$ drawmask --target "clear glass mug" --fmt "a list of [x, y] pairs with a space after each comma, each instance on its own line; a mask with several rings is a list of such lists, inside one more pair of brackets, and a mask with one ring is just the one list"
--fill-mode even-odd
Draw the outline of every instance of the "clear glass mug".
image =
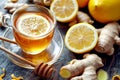
[[[55, 17], [50, 10], [42, 6], [34, 5], [30, 4], [32, 5], [27, 5], [22, 7], [18, 9], [13, 13], [11, 17], [11, 21], [13, 29], [14, 36], [17, 43], [21, 48], [23, 51], [24, 52], [28, 54], [36, 54], [40, 53], [46, 49], [49, 45], [50, 44], [54, 34], [54, 30], [56, 25], [56, 21]], [[30, 33], [29, 32], [29, 26], [31, 26], [32, 24], [33, 30], [32, 29], [33, 32], [39, 29], [35, 29], [35, 30], [33, 29], [37, 27], [36, 26], [38, 27], [39, 26], [39, 27], [43, 25], [40, 25], [44, 23], [41, 23], [40, 22], [40, 21], [39, 22], [41, 24], [38, 25], [37, 26], [36, 21], [34, 20], [40, 20], [39, 18], [42, 18], [44, 20], [45, 20], [44, 26], [46, 25], [48, 26], [49, 24], [49, 29], [46, 30], [44, 34], [44, 31], [42, 35], [38, 35], [37, 33], [37, 36], [33, 34], [32, 35], [32, 36], [28, 34], [32, 34]], [[32, 22], [27, 24], [26, 26], [26, 24], [22, 24], [21, 21], [21, 19], [24, 19], [24, 23], [26, 20], [26, 22], [28, 21], [23, 18], [27, 16], [30, 16], [27, 18], [33, 18], [31, 19], [32, 21]], [[20, 31], [23, 30], [19, 28], [25, 28], [27, 33], [22, 32], [24, 31]], [[21, 23], [22, 25], [18, 25]], [[34, 16], [35, 18], [31, 17]], [[27, 27], [27, 28], [24, 27], [28, 26]], [[37, 19], [37, 16], [38, 18], [39, 19]], [[6, 19], [4, 22], [5, 23]], [[5, 25], [7, 24], [3, 24]]]

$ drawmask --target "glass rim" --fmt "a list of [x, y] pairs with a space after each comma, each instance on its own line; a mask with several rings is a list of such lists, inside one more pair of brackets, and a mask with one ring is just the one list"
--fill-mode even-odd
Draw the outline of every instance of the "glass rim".
[[[23, 35], [29, 38], [35, 38], [33, 39], [38, 38], [43, 38], [50, 34], [52, 30], [53, 31], [55, 28], [56, 24], [56, 20], [55, 15], [51, 12], [53, 11], [49, 11], [51, 10], [43, 6], [34, 4], [26, 4], [26, 5], [19, 8], [12, 14], [11, 19], [12, 25], [14, 30], [18, 32], [18, 33]], [[49, 31], [42, 35], [36, 36], [32, 36], [26, 35], [22, 33], [18, 30], [16, 28], [14, 24], [14, 18], [17, 12], [18, 12], [23, 9], [24, 10], [28, 8], [29, 7], [34, 7], [40, 9], [40, 8], [44, 9], [49, 13], [52, 18], [53, 24], [53, 26]], [[32, 11], [32, 10], [31, 9], [31, 11]]]

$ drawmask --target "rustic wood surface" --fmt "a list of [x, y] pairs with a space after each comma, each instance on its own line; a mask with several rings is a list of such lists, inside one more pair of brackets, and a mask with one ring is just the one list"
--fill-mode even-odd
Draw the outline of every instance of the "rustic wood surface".
[[[35, 75], [33, 72], [33, 70], [23, 68], [18, 66], [13, 63], [7, 58], [6, 53], [0, 50], [0, 75], [2, 72], [2, 68], [5, 68], [6, 70], [6, 77], [5, 75], [4, 80], [11, 80], [11, 76], [9, 75], [14, 74], [16, 75], [14, 76], [21, 76], [25, 79], [23, 80], [41, 80], [39, 76]], [[120, 47], [116, 45], [115, 46], [114, 45], [115, 49], [114, 55], [110, 56], [105, 55], [101, 54], [103, 55], [98, 55], [103, 59], [104, 65], [105, 66], [101, 68], [105, 70], [108, 72], [109, 76], [109, 80], [111, 80], [112, 76], [116, 74], [120, 75], [120, 58], [119, 60], [120, 56]], [[82, 55], [77, 55], [69, 51], [65, 46], [64, 44], [64, 50], [63, 48], [62, 54], [58, 61], [54, 64], [54, 66], [57, 70], [57, 71], [54, 75], [54, 80], [67, 80], [62, 78], [59, 75], [59, 70], [61, 67], [62, 66], [66, 64], [71, 60], [75, 58], [80, 59], [82, 58]], [[61, 33], [63, 37], [64, 40], [64, 37], [68, 28], [69, 27], [65, 24], [58, 23], [58, 26], [59, 30]], [[7, 10], [4, 9], [4, 4], [8, 2], [8, 0], [0, 0], [0, 11], [1, 11], [5, 13], [7, 13]], [[2, 27], [0, 27], [0, 36], [3, 36], [3, 34], [6, 28]], [[94, 26], [97, 28], [99, 28], [103, 26], [104, 25], [96, 22], [95, 22]], [[27, 2], [27, 0], [19, 0], [19, 3], [23, 3]], [[93, 53], [93, 52], [97, 54], [94, 50], [90, 52]], [[0, 46], [2, 43], [2, 41], [0, 41]], [[87, 11], [86, 9], [85, 11]], [[50, 80], [49, 78], [48, 80]]]

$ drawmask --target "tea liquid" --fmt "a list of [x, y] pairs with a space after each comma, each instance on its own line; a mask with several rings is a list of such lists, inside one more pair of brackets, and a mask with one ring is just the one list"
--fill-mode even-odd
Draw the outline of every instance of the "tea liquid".
[[[18, 44], [22, 49], [25, 52], [29, 54], [36, 54], [40, 53], [47, 48], [51, 41], [53, 36], [54, 31], [53, 30], [54, 24], [53, 26], [53, 21], [46, 15], [41, 13], [29, 12], [25, 12], [21, 14], [16, 18], [16, 19], [14, 23], [15, 27], [14, 32], [15, 39]], [[16, 29], [18, 30], [15, 30]]]

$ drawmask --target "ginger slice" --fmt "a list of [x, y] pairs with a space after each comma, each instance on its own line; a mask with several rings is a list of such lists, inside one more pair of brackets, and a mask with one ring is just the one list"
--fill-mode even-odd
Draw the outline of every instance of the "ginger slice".
[[101, 69], [98, 71], [98, 74], [97, 79], [100, 80], [108, 80], [108, 74], [105, 70]]

